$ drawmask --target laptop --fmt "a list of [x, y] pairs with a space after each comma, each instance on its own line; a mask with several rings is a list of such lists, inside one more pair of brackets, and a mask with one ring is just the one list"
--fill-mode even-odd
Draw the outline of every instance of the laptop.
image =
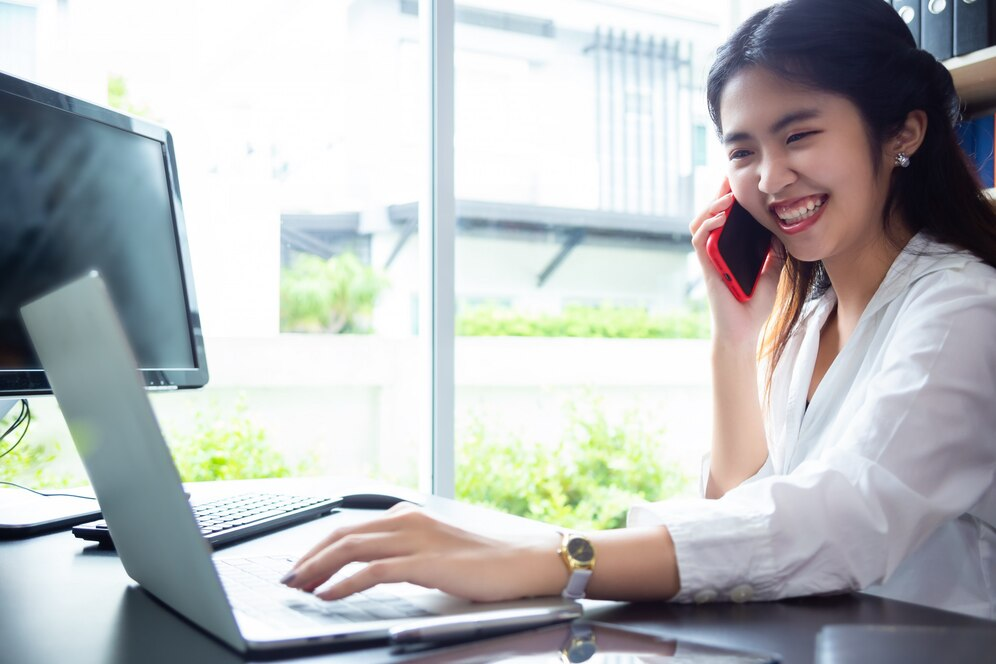
[[414, 620], [453, 621], [453, 616], [466, 615], [468, 623], [485, 622], [498, 610], [505, 621], [509, 610], [522, 610], [530, 625], [535, 625], [537, 608], [554, 623], [579, 617], [581, 604], [557, 597], [488, 604], [474, 603], [409, 584], [386, 584], [343, 600], [324, 602], [314, 596], [279, 585], [278, 580], [295, 559], [291, 555], [244, 559], [215, 558], [201, 533], [142, 384], [134, 356], [102, 279], [93, 272], [21, 308], [22, 317], [85, 467], [127, 574], [148, 592], [177, 613], [237, 651], [245, 653], [388, 640], [390, 632]]

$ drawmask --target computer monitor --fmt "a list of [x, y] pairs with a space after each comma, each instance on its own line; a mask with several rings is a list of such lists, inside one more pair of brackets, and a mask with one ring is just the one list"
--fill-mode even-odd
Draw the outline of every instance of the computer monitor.
[[204, 386], [209, 378], [191, 268], [172, 139], [163, 128], [0, 73], [0, 398], [50, 393], [50, 387], [21, 322], [18, 309], [23, 304], [96, 268], [103, 276], [133, 346], [147, 386], [159, 388], [187, 388]]
[[101, 272], [133, 346], [146, 386], [157, 389], [197, 388], [208, 382], [208, 370], [194, 285], [171, 134], [161, 127], [0, 72], [0, 401], [52, 392], [18, 314], [21, 305], [92, 270]]

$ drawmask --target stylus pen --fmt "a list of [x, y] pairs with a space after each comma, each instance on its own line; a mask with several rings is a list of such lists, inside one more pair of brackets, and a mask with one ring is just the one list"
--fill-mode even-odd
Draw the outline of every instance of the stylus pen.
[[579, 603], [555, 608], [536, 608], [506, 609], [450, 616], [420, 619], [406, 622], [390, 629], [389, 638], [392, 644], [403, 645], [468, 640], [533, 628], [555, 623], [569, 621], [581, 617], [583, 610]]

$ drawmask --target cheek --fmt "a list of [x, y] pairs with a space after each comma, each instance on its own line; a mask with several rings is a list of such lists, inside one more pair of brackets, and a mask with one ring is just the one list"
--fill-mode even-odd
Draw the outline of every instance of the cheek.
[[760, 195], [757, 185], [757, 179], [750, 174], [749, 169], [743, 168], [735, 168], [731, 166], [727, 171], [727, 175], [730, 186], [736, 200], [747, 206], [751, 200], [752, 200]]
[[776, 225], [769, 220], [770, 214], [767, 208], [764, 197], [758, 189], [756, 176], [751, 173], [749, 169], [734, 169], [730, 168], [728, 173], [728, 177], [734, 197], [751, 215], [770, 230]]

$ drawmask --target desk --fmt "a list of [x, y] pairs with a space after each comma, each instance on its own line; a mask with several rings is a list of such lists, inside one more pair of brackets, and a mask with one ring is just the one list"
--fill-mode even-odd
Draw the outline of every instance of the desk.
[[[31, 539], [0, 542], [0, 662], [31, 664], [70, 662], [75, 664], [209, 662], [224, 664], [243, 661], [240, 656], [201, 632], [133, 586], [113, 552], [97, 551], [65, 531]], [[901, 625], [987, 626], [996, 629], [994, 623], [896, 601], [856, 594], [765, 603], [717, 604], [695, 606], [660, 603], [610, 605], [596, 610], [595, 619], [724, 646], [781, 653], [788, 664], [813, 662], [815, 637], [821, 626], [846, 623]], [[336, 523], [334, 515], [222, 550], [223, 555], [242, 556], [302, 552]], [[526, 520], [430, 496], [426, 506], [451, 522], [517, 533], [541, 527]], [[344, 483], [312, 479], [217, 483], [193, 489], [202, 496], [235, 490], [318, 491], [331, 495], [376, 487], [370, 484]], [[404, 661], [407, 656], [393, 654], [385, 646], [295, 658], [299, 662], [326, 661], [334, 663]]]

